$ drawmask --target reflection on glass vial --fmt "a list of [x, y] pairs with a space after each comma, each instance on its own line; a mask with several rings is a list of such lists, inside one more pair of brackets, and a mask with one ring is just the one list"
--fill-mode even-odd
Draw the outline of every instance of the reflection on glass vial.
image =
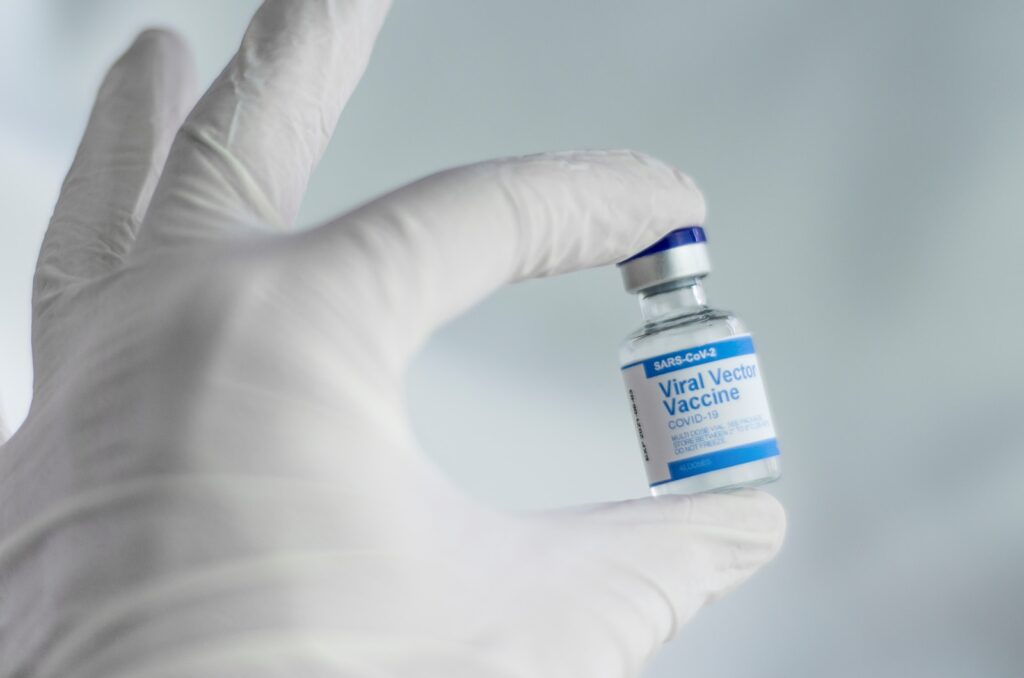
[[773, 481], [780, 476], [779, 451], [753, 341], [742, 322], [731, 314], [708, 307], [701, 279], [711, 271], [703, 228], [694, 226], [675, 230], [650, 247], [619, 264], [626, 290], [638, 294], [644, 324], [626, 339], [619, 353], [623, 376], [652, 494], [685, 494], [742, 487]]

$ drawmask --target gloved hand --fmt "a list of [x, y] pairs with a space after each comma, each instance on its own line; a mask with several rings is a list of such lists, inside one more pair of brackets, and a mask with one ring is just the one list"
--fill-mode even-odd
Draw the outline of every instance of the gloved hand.
[[430, 332], [504, 283], [615, 262], [679, 225], [702, 222], [703, 198], [688, 177], [657, 160], [631, 152], [560, 153], [486, 162], [427, 177], [312, 230], [289, 235], [304, 188], [361, 73], [386, 12], [383, 1], [268, 0], [258, 12], [236, 56], [182, 125], [194, 83], [185, 46], [169, 32], [147, 31], [110, 70], [42, 246], [34, 290], [35, 394], [27, 420], [0, 452], [0, 676], [43, 678], [214, 676], [608, 677], [629, 675], [704, 604], [736, 586], [776, 553], [785, 527], [776, 501], [759, 492], [637, 500], [568, 510], [522, 514], [498, 511], [464, 496], [423, 457], [410, 430], [402, 392], [403, 369]]

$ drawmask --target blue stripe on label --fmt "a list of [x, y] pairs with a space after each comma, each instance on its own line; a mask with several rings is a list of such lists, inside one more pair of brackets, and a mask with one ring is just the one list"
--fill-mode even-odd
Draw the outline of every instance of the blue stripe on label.
[[638, 365], [642, 365], [647, 378], [656, 377], [674, 371], [729, 358], [756, 353], [750, 335], [745, 335], [661, 355], [626, 365], [620, 368], [624, 370]]
[[681, 479], [779, 455], [777, 440], [773, 438], [759, 442], [674, 461], [668, 464], [671, 479], [653, 483], [651, 487]]

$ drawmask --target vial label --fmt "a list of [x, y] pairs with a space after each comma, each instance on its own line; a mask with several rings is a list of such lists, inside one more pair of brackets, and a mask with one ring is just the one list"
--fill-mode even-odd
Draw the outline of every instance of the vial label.
[[626, 365], [622, 369], [638, 437], [646, 466], [649, 483], [653, 486], [778, 455], [778, 447], [752, 339], [748, 334], [657, 356]]

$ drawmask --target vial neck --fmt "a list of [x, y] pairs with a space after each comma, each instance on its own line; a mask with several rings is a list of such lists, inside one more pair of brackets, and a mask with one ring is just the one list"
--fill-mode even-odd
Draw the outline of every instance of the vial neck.
[[658, 322], [679, 316], [688, 315], [700, 312], [707, 308], [706, 294], [700, 279], [694, 278], [667, 283], [651, 289], [640, 291], [639, 300], [642, 316], [646, 322]]

